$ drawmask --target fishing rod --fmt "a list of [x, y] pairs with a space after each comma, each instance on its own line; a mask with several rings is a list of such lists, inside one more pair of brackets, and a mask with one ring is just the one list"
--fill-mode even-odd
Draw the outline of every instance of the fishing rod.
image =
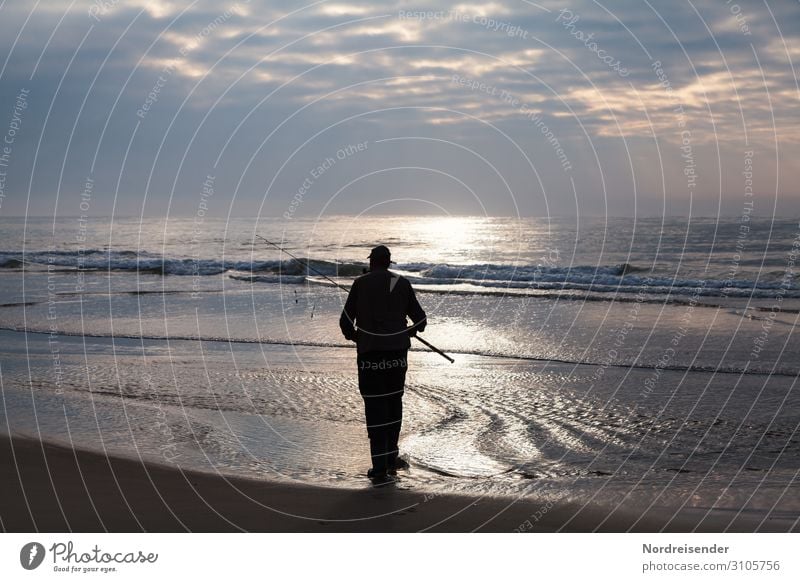
[[[270, 245], [274, 247], [305, 267], [316, 274], [324, 278], [335, 286], [344, 291], [349, 293], [349, 289], [340, 284], [314, 267], [306, 260], [305, 261], [297, 257], [279, 245], [257, 234], [255, 236]], [[414, 334], [413, 337], [431, 350], [445, 358], [451, 363], [454, 363], [454, 359], [427, 341]]]
[[446, 359], [451, 363], [455, 363], [454, 359], [436, 347], [416, 334], [412, 336], [420, 342], [431, 350], [440, 355]]

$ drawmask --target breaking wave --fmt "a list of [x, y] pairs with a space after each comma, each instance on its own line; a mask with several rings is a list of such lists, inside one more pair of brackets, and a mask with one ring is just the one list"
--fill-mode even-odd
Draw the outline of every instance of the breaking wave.
[[[795, 277], [785, 277], [782, 271], [766, 271], [759, 280], [711, 278], [677, 278], [654, 272], [650, 268], [630, 264], [553, 266], [496, 264], [492, 263], [461, 265], [409, 263], [397, 265], [397, 270], [423, 290], [473, 293], [477, 292], [496, 293], [515, 290], [530, 291], [572, 291], [606, 294], [623, 294], [769, 298], [773, 297], [800, 298], [800, 288]], [[308, 258], [258, 261], [180, 257], [168, 257], [144, 252], [91, 249], [83, 252], [69, 251], [0, 252], [0, 268], [28, 268], [34, 270], [54, 267], [90, 271], [117, 271], [168, 276], [209, 276], [225, 274], [234, 279], [261, 284], [285, 284], [322, 283], [319, 274], [339, 278], [344, 284], [365, 272], [366, 264]]]

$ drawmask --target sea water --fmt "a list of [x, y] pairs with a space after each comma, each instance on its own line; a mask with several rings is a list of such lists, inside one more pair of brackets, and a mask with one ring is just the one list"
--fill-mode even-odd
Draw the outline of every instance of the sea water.
[[[402, 483], [420, 489], [598, 503], [605, 506], [725, 511], [793, 524], [800, 512], [796, 481], [799, 466], [798, 347], [800, 226], [797, 221], [757, 219], [541, 219], [369, 216], [298, 220], [125, 219], [80, 221], [71, 218], [0, 220], [0, 342], [4, 430], [113, 453], [226, 474], [361, 488], [369, 461], [353, 346], [341, 336], [337, 320], [346, 295], [320, 273], [347, 287], [365, 268], [370, 247], [383, 243], [392, 249], [395, 270], [410, 279], [430, 320], [423, 337], [456, 358], [453, 365], [415, 342], [410, 356], [401, 447], [414, 466]], [[296, 261], [256, 237], [258, 233], [300, 259]]]

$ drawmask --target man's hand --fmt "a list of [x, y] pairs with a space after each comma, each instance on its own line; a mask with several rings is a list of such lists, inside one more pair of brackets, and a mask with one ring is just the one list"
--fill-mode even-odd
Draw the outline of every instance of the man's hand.
[[354, 329], [354, 331], [347, 333], [344, 334], [346, 340], [356, 342], [357, 340], [357, 335], [355, 331]]

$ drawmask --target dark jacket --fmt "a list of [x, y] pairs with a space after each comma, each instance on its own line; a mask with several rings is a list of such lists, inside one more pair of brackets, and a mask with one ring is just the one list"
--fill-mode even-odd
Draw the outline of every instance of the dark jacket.
[[426, 325], [426, 315], [416, 299], [413, 289], [408, 280], [387, 270], [374, 270], [354, 280], [340, 319], [340, 328], [347, 339], [356, 341], [359, 354], [377, 351], [392, 351], [410, 348], [410, 338], [406, 330], [408, 316], [412, 320], [415, 331], [422, 332]]

